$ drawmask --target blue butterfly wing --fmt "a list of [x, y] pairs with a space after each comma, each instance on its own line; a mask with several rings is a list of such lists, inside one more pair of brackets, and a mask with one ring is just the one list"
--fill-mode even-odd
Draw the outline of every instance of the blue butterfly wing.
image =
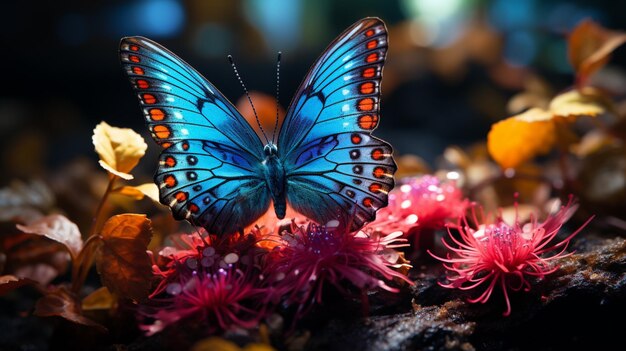
[[155, 42], [141, 37], [129, 37], [121, 40], [120, 55], [123, 66], [139, 99], [141, 107], [154, 140], [163, 147], [155, 180], [160, 189], [160, 201], [169, 206], [177, 219], [187, 219], [194, 224], [205, 227], [211, 233], [223, 235], [241, 230], [268, 210], [270, 203], [270, 197], [260, 165], [264, 158], [263, 145], [252, 128], [228, 100], [207, 80], [180, 58]]
[[389, 144], [371, 135], [379, 120], [380, 81], [387, 48], [387, 32], [383, 22], [376, 18], [366, 18], [354, 24], [336, 39], [316, 62], [304, 80], [289, 108], [278, 138], [278, 152], [284, 163], [287, 180], [287, 200], [295, 210], [321, 223], [339, 217], [351, 222], [353, 229], [362, 227], [364, 223], [375, 219], [376, 210], [387, 205], [389, 192], [394, 186], [393, 175], [397, 168], [392, 156], [392, 149]]

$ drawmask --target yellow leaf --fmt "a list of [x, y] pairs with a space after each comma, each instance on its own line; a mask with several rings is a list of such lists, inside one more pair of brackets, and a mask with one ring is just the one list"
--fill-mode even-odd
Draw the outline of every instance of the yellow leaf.
[[590, 20], [584, 20], [572, 31], [568, 39], [568, 55], [570, 62], [576, 72], [578, 86], [582, 87], [589, 76], [593, 74], [608, 62], [611, 53], [617, 48], [626, 42], [626, 33], [622, 32], [608, 30]]
[[594, 117], [606, 111], [606, 106], [611, 103], [599, 92], [595, 89], [591, 88], [586, 88], [582, 90], [572, 90], [554, 97], [550, 103], [550, 111], [554, 116], [565, 117], [592, 116]]
[[418, 156], [410, 154], [406, 154], [395, 158], [397, 163], [398, 169], [395, 175], [398, 178], [409, 176], [413, 176], [419, 174], [430, 173], [431, 171], [427, 163], [423, 159]]
[[106, 287], [102, 287], [92, 292], [82, 300], [82, 311], [91, 310], [106, 310], [110, 309], [114, 306], [116, 302], [116, 298], [110, 292]]
[[210, 337], [200, 341], [193, 345], [190, 351], [275, 351], [275, 349], [270, 346], [266, 344], [258, 343], [251, 343], [242, 348], [233, 342], [219, 337]]
[[571, 151], [580, 158], [584, 158], [589, 156], [605, 148], [619, 143], [618, 139], [602, 130], [596, 129], [598, 130], [593, 130], [585, 134], [582, 139], [578, 145], [573, 145]]
[[135, 199], [140, 200], [147, 196], [155, 202], [159, 203], [159, 191], [157, 186], [153, 183], [147, 183], [136, 186], [125, 186], [115, 189], [114, 192], [122, 195], [130, 197]]
[[499, 165], [504, 168], [514, 168], [538, 155], [548, 153], [554, 145], [556, 140], [555, 125], [550, 112], [539, 108], [533, 108], [519, 115], [503, 120], [492, 125], [491, 129], [488, 135], [488, 149], [490, 154]]
[[136, 166], [140, 159], [146, 153], [147, 145], [141, 136], [132, 130], [127, 128], [118, 128], [110, 126], [106, 122], [102, 122], [95, 127], [92, 139], [96, 151], [99, 155], [100, 159], [99, 164], [106, 170], [111, 173], [124, 179], [133, 179], [133, 177], [129, 172]]

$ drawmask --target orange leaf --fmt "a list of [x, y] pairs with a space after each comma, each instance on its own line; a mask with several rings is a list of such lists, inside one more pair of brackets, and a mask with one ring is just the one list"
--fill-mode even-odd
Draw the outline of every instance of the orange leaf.
[[133, 214], [122, 214], [111, 217], [104, 225], [101, 234], [104, 243], [96, 260], [97, 269], [101, 276], [102, 283], [113, 293], [123, 297], [127, 297], [136, 300], [142, 300], [148, 295], [152, 274], [151, 261], [146, 251], [152, 235], [151, 222], [145, 215]]
[[608, 30], [594, 22], [590, 20], [584, 20], [573, 30], [568, 39], [568, 57], [576, 73], [578, 86], [582, 87], [589, 76], [598, 70], [607, 63], [610, 58], [610, 54], [617, 48], [626, 42], [626, 33], [617, 31]]
[[83, 316], [80, 302], [75, 294], [63, 287], [57, 287], [51, 289], [48, 294], [45, 295], [38, 300], [35, 306], [34, 314], [43, 317], [47, 317], [58, 316], [75, 323], [96, 328], [97, 329], [102, 332], [107, 332], [106, 328], [92, 320]]
[[269, 345], [261, 343], [250, 343], [244, 346], [246, 347], [241, 347], [232, 341], [219, 337], [214, 336], [199, 341], [192, 346], [191, 351], [275, 351], [275, 349]]
[[17, 225], [18, 229], [25, 233], [41, 235], [65, 245], [72, 256], [72, 258], [76, 258], [81, 250], [83, 245], [81, 234], [76, 224], [72, 222], [64, 216], [56, 214], [44, 217], [28, 225]]
[[556, 139], [556, 133], [554, 121], [552, 119], [552, 113], [538, 108], [533, 108], [519, 115], [503, 120], [492, 125], [491, 129], [488, 135], [488, 149], [490, 154], [497, 163], [503, 168], [514, 168], [540, 154], [545, 154], [551, 150], [555, 143]]
[[28, 278], [19, 278], [15, 276], [11, 275], [4, 275], [0, 277], [0, 296], [1, 296], [13, 290], [26, 285], [31, 285], [38, 283]]

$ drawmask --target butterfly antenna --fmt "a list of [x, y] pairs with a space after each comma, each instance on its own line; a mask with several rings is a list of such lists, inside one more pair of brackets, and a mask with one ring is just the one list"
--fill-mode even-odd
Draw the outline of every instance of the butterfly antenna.
[[275, 125], [273, 131], [272, 138], [272, 142], [274, 142], [274, 139], [276, 131], [278, 127], [279, 115], [279, 92], [280, 70], [280, 66], [281, 56], [282, 54], [279, 50], [277, 58], [276, 79], [276, 114]]
[[227, 55], [236, 76], [239, 82], [243, 88], [247, 98], [251, 106], [255, 116], [255, 118], [260, 129], [267, 143], [270, 141], [267, 137], [258, 117], [257, 111], [256, 110], [254, 106], [248, 91], [237, 69], [233, 59], [231, 55]]

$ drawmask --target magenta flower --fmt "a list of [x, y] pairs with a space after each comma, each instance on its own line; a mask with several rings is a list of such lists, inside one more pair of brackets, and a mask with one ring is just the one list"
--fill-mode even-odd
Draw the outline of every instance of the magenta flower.
[[406, 265], [399, 260], [399, 255], [393, 248], [403, 246], [402, 242], [407, 240], [398, 238], [399, 235], [391, 235], [381, 239], [368, 236], [364, 232], [346, 233], [335, 228], [310, 224], [306, 227], [293, 225], [291, 233], [285, 232], [280, 238], [280, 243], [269, 253], [264, 270], [274, 293], [270, 298], [277, 304], [282, 298], [288, 304], [299, 304], [297, 319], [315, 303], [321, 303], [324, 284], [330, 284], [346, 294], [347, 283], [363, 292], [375, 288], [380, 288], [396, 293], [398, 289], [390, 286], [385, 282], [395, 278], [413, 284], [406, 276], [391, 268], [399, 268]]
[[173, 246], [166, 246], [159, 253], [158, 261], [153, 264], [153, 272], [159, 283], [150, 296], [155, 297], [164, 291], [167, 285], [178, 280], [181, 273], [181, 265], [193, 270], [201, 269], [205, 270], [210, 269], [216, 270], [220, 268], [225, 269], [231, 268], [240, 264], [247, 265], [253, 264], [260, 260], [260, 256], [267, 251], [257, 246], [259, 240], [253, 235], [233, 235], [221, 238], [207, 234], [204, 229], [199, 229], [197, 233], [172, 235]]
[[449, 220], [458, 218], [464, 215], [469, 203], [453, 180], [442, 182], [435, 176], [425, 175], [417, 178], [406, 178], [401, 181], [402, 185], [390, 192], [388, 206], [378, 211], [376, 220], [367, 226], [367, 230], [385, 234], [401, 231], [406, 236], [419, 230], [430, 229], [442, 229]]
[[255, 275], [245, 273], [238, 269], [220, 269], [213, 272], [200, 273], [199, 271], [191, 270], [186, 274], [178, 274], [178, 282], [168, 283], [164, 293], [168, 297], [158, 298], [153, 298], [149, 307], [145, 308], [144, 314], [154, 319], [153, 323], [141, 325], [142, 329], [149, 335], [159, 332], [165, 328], [182, 320], [192, 320], [207, 324], [209, 332], [217, 329], [226, 330], [232, 327], [250, 328], [256, 326], [265, 313], [264, 308], [258, 303], [268, 293], [265, 289], [258, 287], [258, 280]]
[[181, 320], [192, 320], [208, 324], [209, 332], [218, 329], [224, 330], [234, 327], [248, 328], [255, 326], [268, 309], [262, 303], [268, 292], [262, 286], [262, 282], [257, 264], [265, 250], [256, 246], [258, 240], [252, 235], [234, 235], [224, 238], [218, 238], [201, 230], [197, 233], [177, 235], [173, 237], [175, 247], [165, 247], [159, 254], [159, 264], [153, 263], [153, 273], [158, 282], [148, 301], [141, 309], [142, 314], [153, 321], [141, 326], [150, 336]]
[[435, 258], [444, 262], [444, 266], [449, 272], [447, 279], [449, 283], [440, 285], [447, 288], [457, 288], [463, 290], [483, 290], [477, 297], [467, 300], [472, 303], [486, 303], [497, 286], [502, 290], [507, 306], [504, 316], [510, 315], [511, 309], [508, 291], [529, 291], [531, 287], [531, 278], [541, 279], [557, 270], [559, 266], [553, 263], [556, 260], [572, 254], [565, 251], [571, 239], [582, 230], [593, 217], [588, 220], [578, 229], [561, 241], [552, 243], [564, 223], [570, 218], [577, 208], [570, 196], [570, 201], [555, 214], [549, 216], [544, 222], [540, 222], [532, 215], [529, 223], [519, 224], [516, 205], [516, 222], [509, 226], [500, 216], [491, 224], [480, 224], [473, 209], [473, 220], [475, 228], [471, 227], [467, 217], [462, 217], [459, 221], [458, 229], [460, 234], [459, 240], [450, 232], [449, 237], [453, 245], [442, 239], [444, 246], [451, 251], [445, 259], [428, 252]]

